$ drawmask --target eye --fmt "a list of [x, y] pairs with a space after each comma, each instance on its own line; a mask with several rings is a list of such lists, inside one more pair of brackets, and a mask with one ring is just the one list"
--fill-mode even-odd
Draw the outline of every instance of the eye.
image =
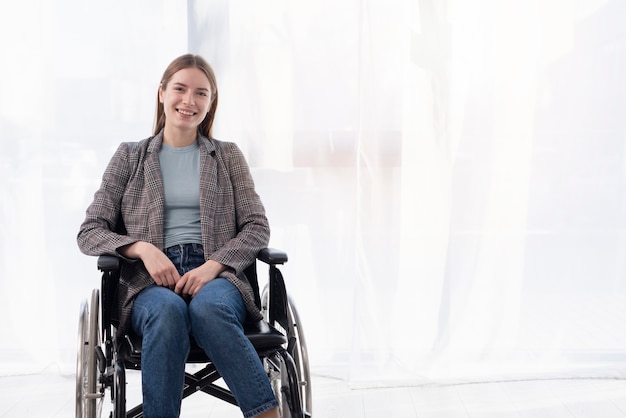
[[176, 91], [180, 92], [184, 91], [183, 87], [177, 86], [173, 88], [175, 92]]

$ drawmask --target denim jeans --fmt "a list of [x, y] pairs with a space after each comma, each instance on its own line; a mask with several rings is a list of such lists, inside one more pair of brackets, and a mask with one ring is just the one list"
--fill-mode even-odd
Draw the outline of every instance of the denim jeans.
[[[132, 325], [134, 332], [142, 336], [142, 383], [144, 418], [164, 417], [179, 417], [183, 390], [185, 361], [190, 349], [189, 334], [193, 335], [198, 344], [212, 361], [235, 397], [245, 417], [252, 417], [273, 408], [278, 405], [260, 360], [254, 348], [243, 332], [243, 324], [246, 318], [246, 309], [238, 289], [227, 280], [219, 277], [207, 283], [189, 303], [168, 288], [153, 285], [145, 289], [137, 296], [132, 309]], [[202, 246], [198, 244], [188, 244], [167, 248], [166, 254], [182, 274], [204, 263]]]

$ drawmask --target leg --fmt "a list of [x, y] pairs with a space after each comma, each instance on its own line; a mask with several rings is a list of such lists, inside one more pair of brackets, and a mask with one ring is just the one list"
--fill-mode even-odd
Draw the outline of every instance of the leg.
[[187, 305], [182, 298], [167, 288], [156, 286], [150, 286], [141, 292], [134, 303], [132, 311], [132, 324], [134, 332], [142, 336], [142, 365], [141, 363], [144, 417], [148, 418], [157, 417], [179, 417], [184, 381], [185, 362], [189, 351], [189, 322]]
[[269, 410], [262, 413], [256, 416], [258, 418], [280, 418], [278, 408], [274, 408], [274, 409]]
[[257, 353], [243, 331], [243, 323], [246, 318], [246, 309], [240, 294], [236, 287], [223, 278], [218, 278], [206, 284], [190, 302], [189, 310], [192, 332], [197, 342], [213, 362], [226, 383], [234, 395], [245, 417], [252, 417], [270, 410], [278, 406], [269, 382]]

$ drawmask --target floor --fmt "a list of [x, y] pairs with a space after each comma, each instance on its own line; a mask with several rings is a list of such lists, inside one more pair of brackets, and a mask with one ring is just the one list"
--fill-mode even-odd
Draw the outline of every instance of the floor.
[[[313, 376], [314, 417], [323, 418], [436, 418], [544, 417], [548, 418], [571, 417], [607, 418], [616, 417], [626, 417], [626, 381], [613, 379], [536, 380], [453, 385], [408, 387], [380, 389], [351, 389], [344, 381]], [[72, 376], [39, 375], [0, 377], [0, 418], [70, 417], [74, 415], [74, 380]], [[237, 408], [214, 399], [201, 395], [194, 395], [183, 402], [182, 417], [216, 417], [225, 418], [241, 416]], [[128, 393], [129, 404], [138, 393]], [[102, 416], [108, 416], [106, 404]], [[129, 392], [133, 381], [129, 380]]]

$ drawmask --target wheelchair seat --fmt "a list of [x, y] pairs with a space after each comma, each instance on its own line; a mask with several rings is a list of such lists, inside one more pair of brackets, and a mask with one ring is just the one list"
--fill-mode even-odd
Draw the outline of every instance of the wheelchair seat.
[[[258, 353], [268, 349], [272, 349], [287, 343], [287, 337], [273, 326], [264, 320], [255, 322], [249, 321], [244, 324], [244, 332]], [[142, 337], [134, 333], [124, 335], [126, 347], [122, 349], [127, 362], [127, 366], [134, 368], [138, 368], [141, 357], [142, 347]], [[187, 359], [187, 363], [206, 363], [210, 361], [202, 349], [197, 344], [191, 335], [190, 337], [191, 343], [190, 352]]]

